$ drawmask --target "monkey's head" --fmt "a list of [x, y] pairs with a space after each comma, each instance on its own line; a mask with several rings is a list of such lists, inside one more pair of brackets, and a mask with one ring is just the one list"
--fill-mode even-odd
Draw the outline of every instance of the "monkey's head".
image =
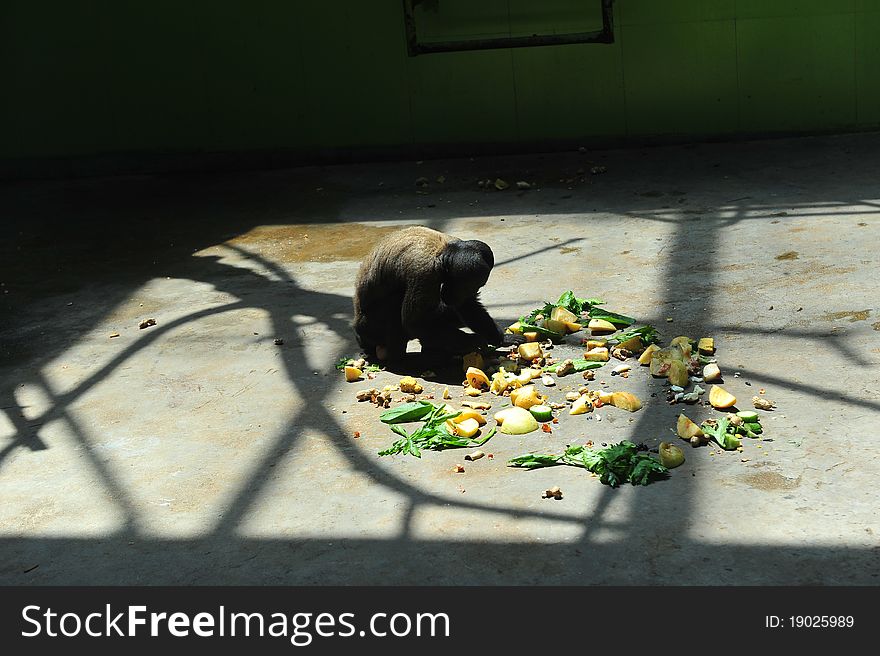
[[441, 298], [447, 305], [456, 306], [476, 297], [479, 291], [487, 282], [494, 263], [494, 256], [490, 247], [484, 242], [477, 240], [459, 241], [449, 242], [441, 256]]

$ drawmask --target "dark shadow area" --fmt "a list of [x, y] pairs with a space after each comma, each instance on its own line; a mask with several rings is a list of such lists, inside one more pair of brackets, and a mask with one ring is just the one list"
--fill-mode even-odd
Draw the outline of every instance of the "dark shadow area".
[[[639, 229], [639, 221], [668, 222], [671, 232], [658, 251], [657, 265], [631, 273], [661, 280], [660, 294], [638, 319], [661, 327], [668, 341], [667, 310], [688, 318], [687, 334], [737, 333], [782, 336], [822, 345], [856, 367], [870, 364], [843, 336], [785, 324], [766, 329], [730, 323], [714, 305], [720, 282], [713, 255], [723, 248], [722, 237], [743, 223], [833, 213], [836, 207], [863, 207], [866, 215], [878, 213], [875, 181], [866, 171], [845, 182], [829, 173], [826, 184], [796, 185], [792, 177], [762, 177], [771, 166], [784, 166], [791, 156], [784, 146], [764, 143], [675, 148], [646, 158], [641, 151], [612, 151], [588, 160], [579, 153], [431, 164], [437, 172], [454, 165], [460, 169], [443, 190], [416, 197], [398, 165], [380, 164], [370, 171], [317, 168], [262, 174], [152, 177], [9, 185], [0, 188], [0, 206], [9, 238], [0, 247], [3, 286], [0, 343], [0, 409], [14, 426], [15, 437], [0, 446], [0, 481], [6, 459], [19, 448], [39, 452], [54, 448], [40, 433], [41, 425], [63, 421], [126, 520], [118, 533], [93, 539], [8, 536], [0, 538], [3, 583], [172, 584], [627, 584], [878, 584], [880, 549], [805, 545], [710, 544], [691, 534], [699, 490], [692, 478], [680, 476], [646, 488], [619, 490], [603, 487], [597, 501], [575, 515], [550, 507], [533, 511], [435, 495], [388, 471], [373, 454], [354, 445], [334, 413], [327, 384], [317, 380], [295, 314], [322, 325], [345, 344], [338, 357], [356, 354], [349, 296], [310, 288], [298, 278], [297, 253], [282, 261], [241, 247], [241, 238], [262, 226], [318, 226], [399, 219], [444, 230], [451, 220], [473, 215], [475, 233], [498, 216], [517, 221], [575, 213], [596, 218], [579, 234], [536, 242], [530, 251], [499, 259], [498, 268], [524, 267], [530, 258], [556, 250], [592, 248], [600, 234]], [[70, 406], [170, 331], [204, 318], [247, 308], [265, 312], [273, 335], [288, 335], [279, 368], [310, 411], [294, 410], [257, 459], [245, 484], [232, 492], [222, 516], [210, 532], [194, 539], [155, 539], [142, 527], [130, 492], [88, 444], [100, 426], [83, 426]], [[241, 536], [238, 530], [264, 491], [275, 463], [297, 446], [307, 430], [321, 435], [355, 472], [408, 501], [401, 532], [388, 541], [329, 536], [256, 539]], [[189, 280], [236, 299], [154, 326], [72, 389], [54, 394], [40, 370], [156, 277]], [[578, 540], [545, 544], [507, 540], [442, 541], [419, 538], [411, 520], [420, 507], [450, 507], [511, 520], [543, 520], [579, 527]], [[880, 164], [880, 148], [866, 153], [862, 137], [794, 145], [796, 152], [833, 168], [859, 150], [863, 169]], [[549, 181], [533, 191], [503, 195], [471, 189], [476, 173]], [[668, 433], [669, 408], [649, 402], [628, 431], [651, 438]], [[825, 388], [785, 379], [751, 364], [740, 371], [754, 380], [809, 396], [823, 396]], [[50, 408], [27, 420], [14, 391], [23, 384], [37, 386], [49, 394]], [[414, 356], [398, 373], [419, 374], [430, 368], [440, 383], [460, 384], [462, 371]], [[249, 267], [227, 264], [219, 257], [193, 254], [219, 244], [237, 254]], [[880, 403], [841, 393], [840, 404], [878, 412]], [[586, 281], [569, 279], [561, 272], [558, 290], [586, 291]], [[709, 190], [721, 184], [733, 200], [713, 206]], [[614, 177], [583, 173], [593, 161], [608, 166]], [[624, 521], [610, 516], [623, 494], [628, 506]], [[740, 162], [760, 157], [762, 172], [745, 171]], [[769, 194], [781, 196], [779, 205], [746, 202]], [[665, 156], [678, 162], [667, 170], [656, 169]], [[679, 191], [683, 174], [691, 173], [688, 192]], [[393, 175], [396, 180], [378, 189], [375, 181]], [[492, 314], [502, 326], [518, 318]], [[531, 304], [542, 291], [523, 289]], [[428, 202], [441, 193], [451, 204]], [[701, 230], [688, 229], [698, 219]]]

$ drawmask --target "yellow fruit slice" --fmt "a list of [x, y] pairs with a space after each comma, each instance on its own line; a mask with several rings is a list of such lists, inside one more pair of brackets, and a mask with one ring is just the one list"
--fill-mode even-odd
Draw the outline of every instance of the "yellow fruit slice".
[[650, 344], [640, 356], [638, 359], [639, 364], [645, 366], [650, 365], [653, 354], [656, 351], [660, 348], [655, 344]]
[[511, 392], [510, 397], [511, 401], [514, 406], [526, 409], [536, 405], [540, 404], [542, 400], [534, 385], [527, 385]]
[[714, 342], [714, 338], [709, 337], [707, 338], [700, 338], [698, 342], [698, 349], [699, 353], [706, 355], [710, 355], [714, 354], [715, 350]]
[[486, 418], [475, 410], [469, 410], [462, 410], [460, 415], [456, 417], [451, 420], [455, 423], [460, 423], [467, 419], [473, 419], [477, 421], [481, 426], [486, 424]]
[[617, 407], [631, 412], [635, 412], [641, 408], [642, 404], [638, 397], [631, 393], [627, 392], [612, 392], [611, 404]]
[[574, 323], [578, 321], [578, 317], [576, 315], [565, 308], [561, 307], [556, 307], [551, 311], [550, 319], [561, 322], [566, 323], [570, 322]]
[[675, 360], [669, 363], [670, 367], [667, 374], [670, 384], [682, 387], [686, 387], [688, 383], [688, 371], [687, 367], [682, 361]]
[[520, 358], [529, 361], [535, 360], [543, 356], [543, 352], [539, 343], [534, 342], [531, 342], [523, 344], [519, 344], [518, 351]]
[[584, 414], [593, 411], [593, 404], [588, 395], [584, 394], [579, 397], [572, 405], [569, 411], [569, 414], [574, 415]]
[[474, 367], [469, 367], [466, 372], [466, 378], [469, 385], [477, 389], [487, 388], [491, 385], [488, 377], [481, 369]]
[[615, 332], [617, 329], [614, 324], [606, 320], [600, 319], [591, 319], [588, 324], [588, 327], [592, 333], [604, 333]]
[[446, 425], [447, 430], [452, 434], [457, 436], [471, 438], [479, 431], [480, 425], [476, 419], [469, 418], [459, 422], [455, 422], [451, 420], [447, 420]]
[[677, 425], [677, 435], [683, 439], [688, 440], [693, 436], [703, 437], [704, 434], [700, 427], [693, 421], [683, 414], [678, 416]]
[[494, 416], [495, 420], [500, 424], [499, 432], [514, 435], [529, 433], [539, 428], [539, 424], [532, 414], [527, 410], [517, 407], [511, 407], [498, 412]]
[[596, 347], [584, 353], [583, 358], [588, 361], [594, 361], [605, 362], [609, 360], [609, 352], [607, 348], [603, 347]]
[[543, 322], [543, 327], [554, 332], [564, 335], [568, 332], [568, 330], [565, 322], [552, 319], [548, 319]]
[[721, 387], [716, 385], [710, 387], [709, 396], [709, 401], [712, 406], [717, 409], [726, 409], [732, 407], [736, 402], [736, 397]]

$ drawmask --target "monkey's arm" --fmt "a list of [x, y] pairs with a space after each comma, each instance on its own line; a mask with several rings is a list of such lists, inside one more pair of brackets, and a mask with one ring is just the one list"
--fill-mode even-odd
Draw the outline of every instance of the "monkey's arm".
[[501, 345], [503, 341], [503, 334], [499, 327], [482, 304], [477, 298], [472, 298], [457, 307], [456, 309], [463, 323], [481, 337], [489, 344], [497, 346]]
[[476, 349], [485, 338], [481, 336], [466, 333], [458, 329], [455, 313], [450, 313], [440, 299], [439, 284], [429, 280], [421, 283], [413, 283], [408, 286], [401, 308], [401, 320], [403, 327], [410, 337], [419, 339], [423, 347], [445, 350], [450, 352], [465, 353]]

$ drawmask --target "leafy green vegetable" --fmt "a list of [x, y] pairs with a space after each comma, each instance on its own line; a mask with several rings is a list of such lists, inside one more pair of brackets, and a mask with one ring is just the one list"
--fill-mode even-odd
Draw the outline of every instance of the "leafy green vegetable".
[[[575, 372], [580, 372], [601, 367], [605, 365], [605, 362], [594, 361], [590, 361], [582, 359], [573, 359], [572, 362], [575, 368]], [[558, 368], [562, 363], [560, 362], [543, 368], [542, 371], [549, 372], [556, 372]]]
[[652, 479], [663, 475], [667, 473], [668, 469], [657, 460], [650, 457], [641, 457], [635, 463], [629, 475], [630, 482], [634, 485], [647, 485]]
[[409, 422], [419, 420], [425, 417], [435, 409], [434, 405], [427, 401], [421, 400], [407, 403], [385, 411], [378, 417], [383, 423], [392, 424]]
[[633, 328], [615, 335], [613, 339], [618, 343], [622, 343], [634, 337], [638, 336], [641, 340], [643, 346], [647, 346], [652, 343], [659, 343], [658, 334], [656, 328], [649, 324], [638, 328]]
[[[343, 370], [347, 366], [352, 366], [355, 361], [355, 358], [342, 357], [335, 365], [336, 370]], [[362, 369], [362, 371], [367, 372], [375, 372], [382, 371], [382, 368], [376, 365], [366, 364]]]
[[603, 300], [595, 298], [589, 298], [585, 299], [576, 297], [573, 292], [570, 290], [563, 293], [555, 303], [546, 302], [542, 307], [534, 310], [526, 317], [519, 319], [533, 325], [539, 315], [545, 318], [549, 318], [554, 308], [561, 307], [566, 309], [576, 315], [589, 311], [592, 306], [604, 304]]
[[553, 466], [563, 464], [560, 460], [562, 456], [551, 454], [538, 454], [530, 453], [521, 456], [512, 458], [507, 462], [508, 466], [530, 469]]
[[701, 430], [708, 436], [714, 438], [721, 447], [726, 450], [734, 450], [741, 446], [741, 440], [736, 433], [736, 427], [731, 425], [729, 419], [725, 417], [716, 422], [709, 420], [703, 422], [700, 426]]
[[567, 465], [583, 467], [600, 476], [601, 482], [612, 487], [616, 487], [626, 482], [636, 485], [646, 485], [667, 473], [668, 469], [656, 459], [646, 453], [639, 451], [637, 445], [625, 440], [617, 444], [613, 444], [603, 449], [592, 449], [585, 446], [568, 446], [562, 455], [529, 453], [509, 460], [508, 466], [531, 469], [559, 465]]
[[588, 316], [592, 319], [603, 319], [617, 325], [629, 326], [635, 323], [635, 319], [631, 317], [606, 310], [599, 307], [591, 307], [588, 312]]
[[536, 332], [541, 336], [549, 338], [555, 341], [561, 340], [564, 336], [563, 334], [553, 331], [529, 322], [526, 318], [520, 318], [519, 321], [520, 326], [523, 333], [528, 332]]
[[[460, 411], [450, 413], [445, 411], [445, 405], [437, 406], [423, 401], [430, 407], [427, 414], [423, 416], [425, 420], [423, 425], [411, 433], [395, 423], [388, 422], [392, 431], [399, 435], [399, 439], [386, 449], [379, 452], [380, 456], [391, 455], [400, 453], [417, 457], [421, 457], [421, 450], [441, 450], [451, 448], [459, 448], [485, 444], [495, 433], [494, 428], [489, 431], [486, 436], [476, 440], [450, 434], [446, 429], [445, 424], [446, 420], [459, 416]], [[410, 411], [417, 411], [414, 407]], [[416, 404], [406, 404], [412, 406]]]
[[588, 310], [597, 300], [600, 305], [603, 301], [596, 299], [589, 299], [577, 298], [570, 289], [561, 295], [555, 304], [556, 307], [562, 307], [576, 315], [579, 315], [583, 312]]

